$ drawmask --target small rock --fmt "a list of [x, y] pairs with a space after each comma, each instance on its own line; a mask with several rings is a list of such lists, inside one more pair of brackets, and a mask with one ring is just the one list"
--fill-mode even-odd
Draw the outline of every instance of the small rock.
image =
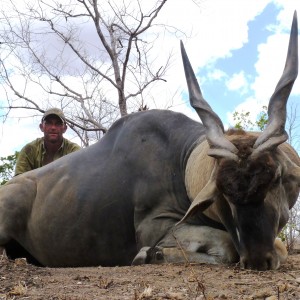
[[16, 258], [14, 261], [15, 265], [19, 266], [23, 266], [27, 265], [27, 261], [26, 258]]
[[168, 298], [169, 296], [169, 299], [180, 300], [185, 299], [184, 295], [182, 293], [178, 292], [168, 292], [167, 295]]
[[273, 295], [273, 296], [266, 297], [265, 300], [278, 300], [278, 297]]

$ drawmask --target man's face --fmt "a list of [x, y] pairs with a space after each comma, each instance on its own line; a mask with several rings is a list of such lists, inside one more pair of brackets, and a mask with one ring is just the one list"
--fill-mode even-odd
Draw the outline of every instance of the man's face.
[[54, 115], [49, 115], [40, 125], [41, 130], [44, 134], [45, 141], [52, 143], [62, 142], [63, 134], [67, 130], [67, 128], [66, 124], [62, 122], [62, 121], [58, 116]]

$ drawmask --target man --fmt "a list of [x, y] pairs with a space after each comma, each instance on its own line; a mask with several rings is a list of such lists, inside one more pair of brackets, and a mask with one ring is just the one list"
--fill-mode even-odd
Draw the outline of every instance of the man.
[[[62, 110], [55, 108], [51, 108], [45, 112], [39, 125], [40, 129], [44, 134], [44, 137], [38, 138], [24, 146], [19, 153], [16, 164], [15, 175], [18, 175], [43, 166], [63, 156], [81, 149], [79, 145], [71, 142], [62, 136], [67, 130], [66, 120]], [[38, 261], [33, 257], [20, 245], [16, 241], [12, 240], [5, 247], [7, 256], [11, 259], [22, 257], [26, 257], [29, 263], [40, 265]], [[1, 254], [1, 248], [0, 250], [0, 256]]]
[[79, 145], [71, 142], [62, 136], [67, 130], [66, 120], [62, 110], [55, 108], [51, 108], [45, 112], [42, 118], [41, 123], [39, 126], [41, 131], [44, 133], [44, 137], [35, 140], [25, 145], [20, 152], [17, 159], [15, 171], [15, 176], [23, 173], [43, 166], [63, 156], [81, 149]]

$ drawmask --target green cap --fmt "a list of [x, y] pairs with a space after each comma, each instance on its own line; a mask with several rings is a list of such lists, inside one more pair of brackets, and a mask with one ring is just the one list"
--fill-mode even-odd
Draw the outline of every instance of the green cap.
[[42, 118], [42, 123], [48, 116], [53, 115], [55, 115], [59, 117], [62, 121], [64, 123], [66, 123], [66, 120], [64, 114], [62, 110], [57, 108], [52, 108], [47, 110], [46, 110]]

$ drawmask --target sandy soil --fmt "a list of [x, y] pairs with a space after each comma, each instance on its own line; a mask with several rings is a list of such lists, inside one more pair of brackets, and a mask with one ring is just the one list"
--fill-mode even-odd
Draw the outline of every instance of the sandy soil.
[[23, 259], [11, 261], [4, 256], [0, 256], [0, 299], [51, 299], [55, 300], [92, 299], [128, 299], [132, 300], [145, 299], [258, 299], [274, 300], [293, 299], [300, 299], [300, 254], [289, 256], [288, 261], [277, 271], [260, 272], [240, 269], [238, 265], [234, 266], [223, 266], [194, 264], [168, 265], [149, 265], [129, 267], [120, 267], [106, 268], [102, 267], [84, 268], [43, 268], [30, 265]]

